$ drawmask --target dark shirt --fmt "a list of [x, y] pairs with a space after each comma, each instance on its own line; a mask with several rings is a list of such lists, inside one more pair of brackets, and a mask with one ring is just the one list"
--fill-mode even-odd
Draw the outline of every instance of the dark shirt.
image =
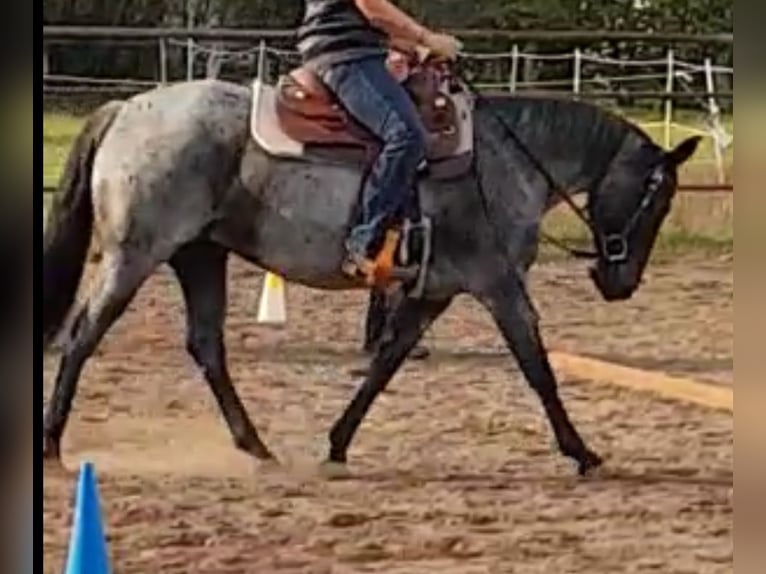
[[302, 56], [304, 64], [320, 72], [336, 64], [352, 61], [374, 56], [385, 56], [387, 49], [387, 35], [371, 24], [357, 7], [353, 0], [305, 0], [305, 12], [303, 21], [298, 31], [298, 49]]

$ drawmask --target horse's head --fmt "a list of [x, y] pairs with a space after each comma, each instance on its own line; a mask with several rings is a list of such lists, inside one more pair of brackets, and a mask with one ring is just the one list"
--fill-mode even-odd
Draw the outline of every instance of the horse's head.
[[591, 276], [598, 290], [606, 300], [612, 301], [629, 299], [638, 287], [661, 226], [669, 212], [676, 190], [678, 168], [693, 155], [701, 138], [696, 135], [685, 140], [672, 150], [667, 152], [649, 143], [642, 143], [628, 153], [619, 154], [598, 189], [590, 197], [588, 207], [590, 217], [596, 236], [598, 256], [595, 266], [591, 270]]

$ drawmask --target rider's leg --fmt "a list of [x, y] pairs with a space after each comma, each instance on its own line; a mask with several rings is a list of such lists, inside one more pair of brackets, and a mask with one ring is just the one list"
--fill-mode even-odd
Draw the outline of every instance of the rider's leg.
[[387, 69], [383, 58], [376, 57], [337, 65], [323, 74], [323, 80], [353, 116], [381, 139], [383, 146], [379, 155], [373, 164], [364, 185], [361, 221], [352, 229], [346, 244], [350, 257], [356, 261], [374, 258], [386, 231], [395, 221], [412, 197], [418, 167], [425, 157], [425, 131], [418, 112], [406, 90], [393, 78]]

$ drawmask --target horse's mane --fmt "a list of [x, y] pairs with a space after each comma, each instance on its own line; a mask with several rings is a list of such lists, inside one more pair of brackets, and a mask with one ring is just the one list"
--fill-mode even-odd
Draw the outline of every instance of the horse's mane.
[[627, 138], [633, 137], [650, 143], [650, 139], [643, 131], [626, 120], [591, 103], [552, 97], [516, 96], [488, 96], [478, 101], [477, 109], [487, 108], [500, 117], [521, 141], [542, 161], [560, 155], [562, 145], [570, 149], [583, 149], [583, 166], [590, 171], [598, 171], [604, 168], [604, 162], [610, 162]]

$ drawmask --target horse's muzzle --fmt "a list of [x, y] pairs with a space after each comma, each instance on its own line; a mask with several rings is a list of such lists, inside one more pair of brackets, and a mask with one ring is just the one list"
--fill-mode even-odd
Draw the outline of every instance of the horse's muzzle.
[[589, 271], [592, 280], [605, 301], [611, 302], [627, 300], [632, 296], [638, 286], [639, 281], [634, 278], [635, 274], [631, 272], [629, 265], [623, 264], [607, 264], [599, 263]]

